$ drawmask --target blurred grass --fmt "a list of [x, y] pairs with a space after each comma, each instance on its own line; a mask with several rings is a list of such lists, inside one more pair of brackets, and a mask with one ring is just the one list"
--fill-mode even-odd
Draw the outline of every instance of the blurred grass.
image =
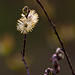
[[[36, 11], [39, 15], [39, 21], [35, 28], [34, 28], [33, 32], [28, 34], [27, 37], [26, 51], [26, 55], [29, 66], [30, 71], [32, 75], [43, 75], [44, 71], [47, 67], [51, 67], [52, 66], [49, 60], [52, 55], [57, 47], [60, 47], [60, 45], [57, 39], [55, 34], [54, 34], [53, 30], [48, 21], [44, 13], [40, 7], [36, 2], [35, 0], [4, 0], [0, 0], [0, 75], [19, 75], [24, 75], [26, 74], [26, 70], [23, 63], [21, 62], [21, 58], [20, 51], [22, 50], [23, 36], [21, 33], [16, 30], [16, 23], [17, 21], [20, 17], [21, 11], [22, 13], [21, 9], [26, 5], [31, 9], [35, 9]], [[74, 61], [75, 53], [75, 13], [75, 0], [57, 0], [40, 0], [43, 4], [47, 12], [55, 24], [56, 24], [57, 30], [59, 33], [64, 42], [66, 49], [69, 54], [73, 64], [75, 70], [75, 59]], [[60, 71], [59, 75], [67, 75], [65, 74], [71, 75], [71, 72], [66, 61], [66, 59], [65, 59], [60, 62], [61, 68], [61, 73]], [[1, 52], [2, 51], [6, 54], [1, 54]], [[8, 48], [4, 46], [8, 45]], [[7, 37], [8, 35], [8, 39]], [[5, 45], [4, 43], [5, 41]]]

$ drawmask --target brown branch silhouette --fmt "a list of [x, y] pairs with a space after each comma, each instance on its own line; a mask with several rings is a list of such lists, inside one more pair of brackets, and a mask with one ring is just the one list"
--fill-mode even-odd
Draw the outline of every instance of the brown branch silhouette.
[[37, 2], [43, 10], [47, 18], [50, 23], [51, 27], [52, 26], [55, 33], [58, 39], [63, 51], [64, 51], [64, 53], [66, 57], [68, 63], [73, 75], [75, 75], [75, 73], [72, 66], [71, 61], [65, 49], [62, 41], [56, 29], [56, 27], [51, 20], [48, 15], [46, 11], [43, 6], [39, 0], [36, 0]]

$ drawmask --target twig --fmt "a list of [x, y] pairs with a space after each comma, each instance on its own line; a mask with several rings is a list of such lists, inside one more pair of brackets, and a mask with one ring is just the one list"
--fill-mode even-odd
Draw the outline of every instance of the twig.
[[[21, 51], [22, 59], [22, 60], [24, 63], [27, 71], [27, 75], [31, 75], [30, 74], [28, 67], [28, 66], [24, 57], [25, 56], [26, 44], [26, 34], [24, 34], [24, 40], [23, 47], [23, 51]], [[26, 18], [27, 18], [30, 11], [29, 9], [27, 16], [26, 14]]]
[[25, 55], [25, 51], [26, 47], [25, 49], [26, 43], [26, 33], [24, 36], [24, 42], [23, 47], [23, 51], [21, 51], [22, 59], [22, 60], [24, 63], [27, 71], [27, 75], [30, 75], [29, 71], [28, 66], [24, 57]]
[[54, 67], [54, 75], [56, 75], [56, 69]]
[[72, 66], [70, 59], [68, 56], [67, 52], [65, 50], [62, 40], [61, 40], [59, 35], [56, 29], [56, 27], [51, 20], [48, 15], [46, 11], [43, 6], [39, 0], [36, 0], [39, 5], [40, 5], [44, 12], [48, 20], [53, 28], [56, 35], [59, 41], [63, 51], [64, 51], [64, 53], [66, 57], [68, 63], [73, 75], [75, 75], [75, 73]]
[[26, 47], [25, 49], [26, 43], [26, 34], [24, 34], [24, 40], [23, 49], [23, 53], [22, 54], [24, 58], [25, 55], [25, 51]]

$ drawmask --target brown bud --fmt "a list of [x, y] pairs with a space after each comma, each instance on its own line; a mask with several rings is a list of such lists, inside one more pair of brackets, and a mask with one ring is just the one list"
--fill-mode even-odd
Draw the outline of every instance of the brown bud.
[[59, 60], [64, 58], [64, 52], [59, 48], [56, 49], [57, 59]]
[[50, 60], [51, 62], [55, 59], [57, 58], [57, 54], [53, 54], [52, 58]]
[[45, 71], [46, 74], [49, 75], [53, 75], [53, 69], [51, 68], [47, 68]]
[[60, 69], [60, 66], [58, 66], [56, 70], [56, 73], [59, 73]]
[[57, 59], [58, 58], [54, 59], [53, 58], [52, 65], [55, 67], [53, 68], [57, 68], [59, 65], [59, 63]]

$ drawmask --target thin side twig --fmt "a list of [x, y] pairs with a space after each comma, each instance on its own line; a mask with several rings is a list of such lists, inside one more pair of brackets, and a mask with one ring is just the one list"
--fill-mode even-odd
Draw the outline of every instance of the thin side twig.
[[59, 35], [56, 29], [56, 27], [51, 20], [48, 15], [46, 11], [43, 6], [39, 0], [36, 0], [37, 2], [43, 10], [48, 20], [53, 28], [54, 31], [59, 41], [63, 51], [64, 51], [64, 53], [66, 57], [68, 63], [73, 75], [75, 75], [75, 73], [72, 66], [71, 61], [64, 47], [62, 40], [61, 40]]
[[[21, 51], [22, 59], [23, 62], [25, 66], [27, 71], [27, 75], [30, 75], [29, 69], [27, 64], [25, 58], [24, 59], [25, 55], [26, 45], [26, 34], [24, 34], [24, 40], [23, 47], [23, 51]], [[29, 9], [27, 16], [25, 17], [27, 18], [30, 11]]]

